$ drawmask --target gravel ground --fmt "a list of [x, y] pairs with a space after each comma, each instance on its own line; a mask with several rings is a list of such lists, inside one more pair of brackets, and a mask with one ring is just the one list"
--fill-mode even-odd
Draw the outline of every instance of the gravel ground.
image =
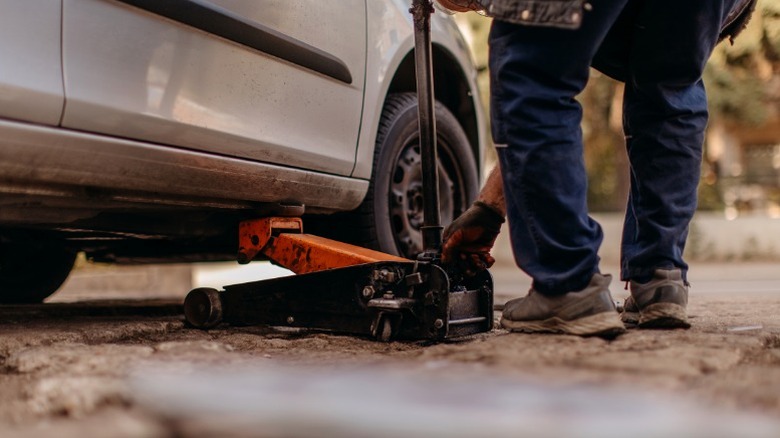
[[[131, 287], [112, 288], [101, 282], [101, 290], [89, 291], [82, 281], [96, 271], [80, 270], [63, 293], [47, 305], [0, 307], [0, 427], [4, 436], [118, 437], [277, 436], [368, 436], [471, 436], [476, 423], [483, 436], [755, 436], [780, 437], [780, 274], [772, 264], [703, 266], [694, 278], [689, 310], [694, 328], [686, 331], [631, 331], [613, 341], [565, 336], [514, 334], [500, 329], [457, 341], [434, 344], [407, 342], [378, 343], [360, 338], [265, 327], [221, 328], [205, 332], [185, 327], [178, 302], [190, 286], [179, 271], [182, 285], [149, 286], [154, 292], [128, 293]], [[495, 269], [497, 302], [525, 292], [529, 281], [513, 268]], [[627, 295], [621, 285], [612, 284], [617, 299]], [[101, 269], [101, 279], [110, 273]]]

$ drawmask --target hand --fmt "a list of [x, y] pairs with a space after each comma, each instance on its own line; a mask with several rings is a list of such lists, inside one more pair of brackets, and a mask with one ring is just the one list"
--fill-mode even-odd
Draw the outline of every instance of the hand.
[[477, 201], [471, 207], [448, 226], [443, 232], [442, 262], [446, 264], [455, 264], [466, 276], [473, 276], [477, 273], [492, 266], [496, 260], [489, 253], [492, 248], [499, 233], [501, 226], [505, 220], [501, 214], [486, 204]]
[[449, 12], [465, 12], [481, 10], [482, 8], [475, 1], [471, 0], [436, 0], [437, 5]]

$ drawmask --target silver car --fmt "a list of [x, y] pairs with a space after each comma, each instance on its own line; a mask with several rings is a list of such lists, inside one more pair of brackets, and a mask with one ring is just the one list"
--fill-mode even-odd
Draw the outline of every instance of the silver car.
[[[78, 251], [95, 261], [119, 263], [220, 260], [235, 258], [239, 220], [270, 215], [304, 215], [306, 231], [409, 257], [420, 251], [422, 213], [410, 0], [2, 0], [0, 8], [0, 302], [36, 302], [52, 294], [67, 277]], [[438, 12], [433, 18], [442, 220], [446, 222], [461, 213], [476, 195], [485, 134], [473, 67], [465, 42], [451, 18]]]

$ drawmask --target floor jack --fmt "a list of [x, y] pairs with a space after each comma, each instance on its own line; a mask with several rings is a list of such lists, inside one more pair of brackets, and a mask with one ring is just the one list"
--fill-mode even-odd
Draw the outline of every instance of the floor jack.
[[396, 339], [435, 341], [489, 331], [493, 324], [493, 283], [489, 272], [483, 271], [474, 277], [466, 277], [440, 264], [442, 229], [440, 222], [430, 25], [430, 18], [434, 10], [431, 0], [413, 0], [410, 11], [414, 18], [415, 55], [419, 111], [420, 142], [422, 159], [424, 202], [423, 251], [415, 261], [303, 233], [301, 218], [273, 217], [243, 221], [239, 228], [239, 263], [247, 263], [260, 254], [298, 275], [226, 286], [223, 291], [205, 288], [193, 289], [184, 300], [185, 316], [190, 325], [207, 330], [223, 322], [234, 325], [258, 325], [301, 327], [371, 337], [381, 341]]

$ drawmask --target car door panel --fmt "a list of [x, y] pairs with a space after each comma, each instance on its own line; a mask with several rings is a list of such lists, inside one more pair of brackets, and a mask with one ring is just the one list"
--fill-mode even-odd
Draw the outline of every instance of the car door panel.
[[[344, 0], [351, 8], [335, 8], [311, 1], [183, 0], [164, 2], [137, 0], [63, 0], [63, 44], [66, 102], [63, 126], [78, 129], [342, 175], [348, 175], [353, 167], [361, 116], [365, 60], [365, 0]], [[270, 35], [292, 43], [304, 53], [318, 54], [349, 72], [349, 80], [335, 73], [286, 57], [290, 50], [269, 54], [256, 48], [265, 43], [273, 52], [281, 43], [267, 44]], [[227, 34], [214, 27], [219, 20], [232, 18], [254, 30], [255, 46], [230, 32], [238, 26], [225, 26]], [[168, 13], [154, 5], [178, 6]], [[190, 21], [181, 10], [193, 12]], [[332, 29], [349, 29], [340, 34]]]
[[0, 117], [9, 118], [50, 125], [57, 125], [61, 117], [64, 99], [61, 62], [61, 0], [5, 0], [0, 3]]

